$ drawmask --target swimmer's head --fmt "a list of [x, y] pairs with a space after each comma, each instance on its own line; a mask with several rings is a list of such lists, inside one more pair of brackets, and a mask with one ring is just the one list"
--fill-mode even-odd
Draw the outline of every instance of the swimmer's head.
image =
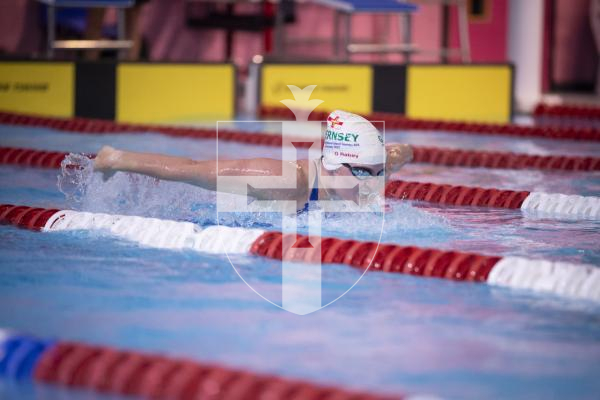
[[329, 116], [327, 122], [327, 128], [325, 132], [322, 163], [324, 168], [330, 171], [336, 170], [346, 164], [362, 166], [375, 166], [385, 164], [386, 158], [386, 153], [383, 135], [373, 124], [361, 116], [347, 112], [341, 111], [334, 111]]
[[[329, 115], [327, 122], [327, 128], [324, 135], [324, 144], [322, 156], [322, 164], [326, 174], [336, 179], [345, 179], [353, 176], [357, 181], [359, 188], [359, 196], [361, 205], [366, 202], [370, 203], [380, 198], [383, 192], [386, 156], [383, 134], [369, 121], [358, 115], [342, 111], [335, 111]], [[329, 195], [342, 200], [357, 200], [355, 187], [350, 188], [333, 180], [327, 185]]]

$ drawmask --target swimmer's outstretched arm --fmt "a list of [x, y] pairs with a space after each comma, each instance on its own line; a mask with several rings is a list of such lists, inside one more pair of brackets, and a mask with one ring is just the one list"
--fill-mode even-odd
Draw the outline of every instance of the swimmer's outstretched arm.
[[[217, 191], [217, 171], [219, 176], [240, 176], [240, 185], [235, 186], [247, 187], [243, 176], [282, 176], [282, 161], [268, 158], [243, 159], [239, 160], [219, 160], [217, 169], [217, 162], [213, 160], [199, 161], [181, 157], [168, 156], [156, 154], [121, 151], [105, 145], [97, 155], [94, 162], [94, 169], [109, 174], [119, 171], [138, 173], [164, 180], [184, 182], [210, 190]], [[307, 176], [308, 167], [306, 161], [299, 161], [293, 165], [296, 169], [296, 175], [298, 191], [270, 189], [257, 189], [255, 193], [249, 192], [248, 195], [264, 200], [281, 199], [304, 199], [308, 196]]]

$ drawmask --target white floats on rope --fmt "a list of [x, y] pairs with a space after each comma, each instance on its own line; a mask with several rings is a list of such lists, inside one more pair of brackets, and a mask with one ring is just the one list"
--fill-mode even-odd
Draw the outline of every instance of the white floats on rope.
[[600, 197], [572, 195], [558, 194], [552, 194], [537, 192], [531, 192], [521, 206], [522, 210], [538, 212], [551, 215], [570, 217], [580, 217], [592, 219], [600, 219]]
[[501, 259], [490, 272], [487, 281], [490, 285], [495, 285], [537, 291], [549, 292], [558, 295], [569, 297], [600, 301], [600, 269], [591, 265], [574, 264], [563, 262], [556, 262], [541, 260], [535, 260], [509, 256]]
[[[215, 254], [249, 254], [253, 244], [265, 231], [258, 229], [234, 228], [219, 226], [212, 226], [204, 228], [192, 223], [133, 216], [114, 215], [63, 210], [55, 213], [44, 226], [44, 231], [85, 230], [103, 231], [112, 236], [131, 241], [147, 247], [180, 250], [186, 249]], [[523, 289], [549, 293], [566, 297], [590, 300], [600, 302], [600, 268], [593, 266], [507, 256], [501, 259], [495, 264], [487, 278], [488, 284], [519, 289]]]
[[141, 217], [72, 211], [58, 211], [49, 219], [44, 228], [45, 231], [82, 230], [101, 230], [106, 231], [113, 236], [134, 242], [147, 247], [182, 250], [187, 249], [216, 254], [248, 254], [252, 243], [265, 231], [257, 229], [234, 228], [221, 226], [212, 226], [204, 228], [190, 222], [184, 222]]

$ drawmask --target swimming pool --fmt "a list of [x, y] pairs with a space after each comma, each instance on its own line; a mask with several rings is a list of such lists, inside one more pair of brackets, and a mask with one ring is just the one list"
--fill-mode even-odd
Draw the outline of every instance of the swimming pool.
[[[600, 392], [596, 371], [600, 365], [600, 306], [596, 303], [525, 291], [394, 274], [367, 273], [353, 289], [333, 305], [303, 318], [283, 311], [262, 300], [242, 282], [225, 257], [197, 253], [146, 248], [96, 232], [58, 232], [43, 234], [2, 226], [1, 234], [0, 325], [36, 335], [189, 357], [235, 367], [379, 393], [424, 393], [449, 398], [596, 398]], [[600, 265], [600, 222], [596, 220], [557, 219], [544, 215], [526, 215], [519, 210], [442, 206], [417, 202], [391, 201], [392, 211], [387, 214], [381, 242], [507, 256], [519, 256]], [[105, 183], [99, 175], [70, 176], [57, 185], [58, 171], [6, 166], [0, 168], [0, 203], [6, 203], [193, 221], [203, 226], [217, 223], [213, 194], [190, 186], [119, 174]], [[62, 151], [97, 152], [101, 145], [207, 159], [215, 157], [215, 141], [167, 137], [160, 134], [80, 135], [48, 129], [1, 125], [0, 145]], [[398, 179], [600, 196], [600, 173], [466, 168], [413, 164], [399, 173]], [[599, 155], [600, 143], [469, 135], [446, 132], [387, 132], [386, 141], [391, 142], [548, 154]], [[280, 262], [242, 255], [236, 260], [244, 277], [275, 301], [281, 289]], [[342, 215], [331, 216], [322, 235], [377, 241], [380, 232], [368, 219]], [[343, 265], [323, 265], [323, 301], [331, 301], [348, 289], [363, 272]], [[231, 143], [219, 144], [220, 155], [235, 157], [282, 157], [280, 148]], [[235, 215], [224, 223], [251, 228], [266, 221]], [[36, 396], [30, 385], [0, 389], [23, 396]], [[268, 220], [273, 230], [279, 228], [277, 218]], [[274, 129], [257, 123], [255, 130]], [[299, 221], [306, 232], [306, 221]]]

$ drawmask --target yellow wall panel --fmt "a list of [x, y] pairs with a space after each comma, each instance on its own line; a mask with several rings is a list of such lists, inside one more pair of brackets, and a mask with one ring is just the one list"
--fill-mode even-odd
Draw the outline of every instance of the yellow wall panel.
[[17, 62], [1, 62], [0, 67], [0, 110], [49, 116], [66, 117], [73, 117], [74, 107], [75, 69], [73, 63]]
[[168, 122], [172, 123], [191, 122], [200, 120], [221, 119], [228, 120], [233, 119], [235, 111], [235, 71], [233, 65], [120, 64], [117, 70], [117, 120], [125, 122]]
[[406, 110], [409, 117], [421, 118], [455, 120], [504, 123], [510, 121], [511, 115], [512, 87], [512, 69], [507, 65], [502, 66], [480, 65], [459, 66], [445, 65], [436, 66], [428, 65], [414, 65], [408, 67], [407, 76], [407, 105]]
[[310, 85], [317, 85], [310, 98], [324, 101], [315, 110], [322, 111], [340, 109], [365, 114], [372, 113], [372, 97], [373, 75], [372, 67], [365, 65], [325, 65], [274, 64], [262, 66], [261, 78], [261, 105], [276, 107], [285, 107], [280, 101], [286, 99], [295, 99], [287, 85], [293, 85], [303, 88]]

